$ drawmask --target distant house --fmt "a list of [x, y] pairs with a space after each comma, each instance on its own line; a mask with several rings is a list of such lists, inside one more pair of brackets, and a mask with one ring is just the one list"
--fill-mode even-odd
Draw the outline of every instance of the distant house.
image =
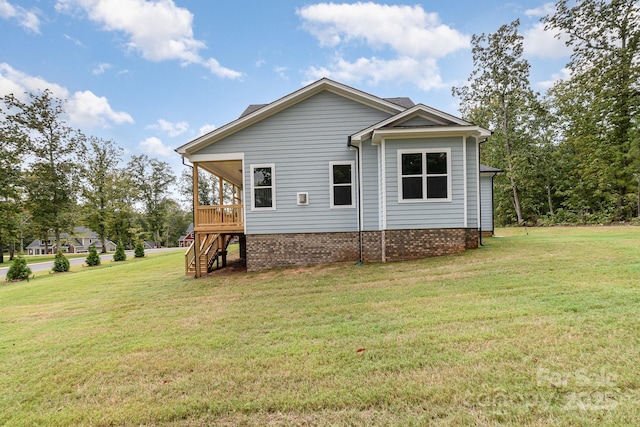
[[181, 247], [189, 247], [194, 240], [194, 226], [193, 222], [191, 223], [190, 223], [186, 231], [186, 234], [180, 237], [178, 241], [178, 246]]
[[[249, 106], [239, 118], [176, 149], [178, 153], [193, 164], [194, 240], [193, 250], [186, 254], [186, 274], [200, 277], [212, 266], [212, 258], [226, 255], [225, 246], [232, 235], [239, 235], [240, 256], [245, 259], [248, 271], [340, 261], [395, 261], [451, 254], [478, 247], [481, 234], [493, 230], [492, 209], [492, 178], [496, 169], [482, 169], [479, 163], [481, 144], [492, 132], [449, 114], [405, 98], [381, 98], [328, 79], [322, 79], [268, 104]], [[201, 206], [198, 200], [198, 171], [208, 171], [232, 187], [233, 200], [217, 206]]]
[[[87, 253], [91, 246], [95, 246], [98, 252], [102, 252], [102, 244], [97, 233], [85, 227], [74, 227], [72, 233], [61, 233], [61, 248], [63, 252], [70, 253]], [[55, 237], [49, 235], [47, 245], [39, 239], [35, 240], [28, 245], [26, 249], [28, 255], [42, 255], [47, 253], [47, 248], [49, 254], [57, 253], [57, 249]], [[108, 239], [105, 243], [106, 249], [109, 253], [115, 251], [116, 244]]]

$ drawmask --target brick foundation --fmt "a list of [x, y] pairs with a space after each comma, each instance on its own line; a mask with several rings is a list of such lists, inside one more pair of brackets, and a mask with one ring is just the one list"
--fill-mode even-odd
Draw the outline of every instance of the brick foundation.
[[[292, 267], [335, 262], [357, 262], [359, 258], [359, 235], [356, 231], [342, 233], [307, 233], [260, 235], [246, 235], [247, 271], [255, 271], [284, 267]], [[368, 262], [411, 260], [453, 254], [478, 247], [478, 230], [459, 228], [457, 229], [425, 229], [370, 231], [362, 232], [363, 246], [363, 261]]]

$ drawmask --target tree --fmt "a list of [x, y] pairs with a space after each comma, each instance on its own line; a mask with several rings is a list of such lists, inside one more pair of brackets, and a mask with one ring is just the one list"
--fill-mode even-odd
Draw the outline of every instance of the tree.
[[150, 158], [144, 154], [139, 156], [133, 156], [127, 167], [131, 176], [133, 184], [137, 187], [140, 192], [140, 198], [144, 207], [144, 220], [155, 242], [162, 242], [166, 225], [169, 202], [169, 189], [175, 178], [168, 163], [160, 161], [154, 158]]
[[117, 245], [116, 250], [113, 256], [113, 260], [117, 262], [121, 261], [125, 261], [127, 256], [126, 255], [123, 243], [120, 240]]
[[62, 251], [59, 248], [55, 256], [54, 263], [52, 270], [52, 271], [57, 272], [68, 272], [70, 269], [70, 265], [69, 261], [64, 255]]
[[576, 155], [580, 160], [576, 162], [575, 180], [583, 195], [592, 194], [586, 209], [606, 214], [611, 219], [628, 219], [636, 211], [637, 203], [636, 193], [638, 182], [634, 175], [640, 172], [640, 139], [638, 133], [640, 101], [638, 86], [640, 82], [640, 3], [636, 0], [561, 0], [556, 2], [555, 13], [543, 17], [547, 29], [554, 30], [568, 38], [567, 45], [573, 48], [571, 59], [567, 66], [571, 72], [571, 78], [553, 89], [559, 116], [567, 123], [565, 136], [569, 151]]
[[138, 241], [135, 246], [134, 253], [135, 258], [140, 258], [145, 256], [144, 246], [142, 242], [143, 241]]
[[97, 266], [101, 264], [101, 260], [94, 245], [91, 245], [88, 255], [85, 262], [89, 266]]
[[531, 134], [534, 130], [531, 125], [535, 111], [539, 108], [536, 96], [530, 88], [529, 77], [529, 64], [523, 57], [523, 37], [518, 33], [519, 21], [517, 20], [510, 24], [501, 26], [496, 33], [476, 35], [472, 37], [473, 70], [469, 78], [469, 85], [452, 89], [453, 94], [461, 99], [461, 109], [465, 118], [481, 126], [495, 130], [482, 152], [484, 161], [505, 171], [504, 177], [497, 178], [498, 209], [503, 208], [506, 199], [511, 206], [518, 224], [523, 224], [522, 188], [526, 185], [527, 173], [530, 166], [530, 155], [532, 144]]
[[85, 203], [83, 207], [85, 221], [88, 227], [97, 233], [102, 244], [102, 253], [106, 253], [106, 244], [108, 225], [114, 212], [114, 201], [118, 195], [118, 182], [117, 173], [123, 150], [110, 140], [105, 140], [95, 137], [89, 137], [89, 148], [85, 157], [86, 175], [82, 192]]
[[0, 126], [0, 263], [4, 263], [4, 244], [12, 244], [17, 240], [21, 222], [23, 190], [23, 179], [21, 168], [24, 145], [24, 138], [15, 125], [7, 121], [3, 121]]
[[32, 272], [32, 271], [28, 266], [26, 261], [20, 253], [14, 260], [11, 266], [8, 270], [6, 276], [7, 280], [23, 280], [28, 279]]
[[4, 101], [7, 110], [6, 119], [22, 136], [31, 159], [26, 177], [27, 199], [33, 221], [40, 230], [54, 230], [57, 248], [61, 246], [60, 232], [72, 227], [75, 220], [76, 200], [80, 171], [79, 157], [84, 151], [84, 135], [78, 131], [68, 127], [62, 118], [64, 111], [63, 107], [64, 101], [54, 97], [48, 89], [39, 94], [27, 93], [28, 101], [24, 102], [12, 94], [5, 96]]

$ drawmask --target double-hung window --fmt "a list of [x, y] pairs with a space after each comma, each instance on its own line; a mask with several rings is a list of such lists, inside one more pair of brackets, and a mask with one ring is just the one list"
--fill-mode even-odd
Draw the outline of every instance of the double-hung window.
[[262, 210], [275, 209], [275, 166], [272, 164], [262, 164], [258, 165], [252, 165], [251, 170], [251, 182], [253, 191], [252, 196], [252, 209], [257, 210]]
[[330, 186], [331, 208], [346, 208], [355, 206], [354, 201], [355, 198], [354, 193], [354, 161], [350, 161], [346, 162], [330, 162]]
[[398, 169], [400, 173], [399, 188], [399, 201], [451, 201], [451, 182], [450, 149], [429, 149], [427, 150], [398, 150]]

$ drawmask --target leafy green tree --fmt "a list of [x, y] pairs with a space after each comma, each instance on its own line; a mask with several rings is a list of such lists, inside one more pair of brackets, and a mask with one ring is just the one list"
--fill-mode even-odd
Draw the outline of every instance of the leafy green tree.
[[[0, 263], [4, 263], [4, 244], [13, 244], [18, 238], [23, 210], [23, 176], [21, 171], [22, 157], [24, 149], [24, 137], [13, 124], [3, 120], [0, 124]], [[1, 108], [0, 114], [3, 114]]]
[[101, 264], [101, 260], [94, 245], [91, 245], [88, 255], [85, 262], [89, 266], [97, 266]]
[[461, 99], [461, 109], [466, 119], [489, 129], [493, 129], [494, 133], [482, 149], [483, 161], [492, 166], [502, 169], [506, 173], [496, 179], [497, 211], [501, 212], [505, 222], [524, 223], [523, 190], [527, 185], [535, 185], [529, 181], [531, 169], [531, 153], [534, 137], [532, 124], [540, 105], [529, 84], [529, 64], [523, 57], [523, 37], [517, 32], [520, 24], [517, 20], [510, 24], [501, 26], [496, 33], [476, 35], [472, 37], [473, 70], [467, 86], [453, 88], [452, 93]]
[[140, 199], [144, 207], [144, 220], [150, 233], [155, 242], [162, 242], [166, 229], [166, 224], [170, 198], [169, 195], [169, 190], [171, 186], [175, 181], [175, 177], [168, 163], [143, 155], [138, 156], [133, 156], [128, 164], [127, 168], [134, 184], [140, 192]]
[[40, 229], [54, 231], [57, 248], [61, 246], [60, 234], [73, 226], [77, 207], [76, 198], [81, 168], [79, 157], [84, 151], [84, 134], [67, 126], [62, 118], [64, 114], [64, 101], [54, 97], [48, 89], [38, 94], [28, 93], [26, 103], [12, 94], [3, 97], [6, 108], [6, 121], [22, 136], [29, 154], [26, 181], [28, 207], [32, 215], [32, 220], [39, 225]]
[[12, 264], [7, 272], [6, 276], [7, 280], [23, 280], [28, 279], [32, 272], [32, 271], [28, 266], [26, 261], [20, 253], [14, 260]]
[[121, 261], [125, 261], [127, 257], [125, 251], [124, 245], [120, 240], [117, 245], [116, 250], [113, 256], [113, 260], [117, 262]]
[[568, 38], [567, 44], [574, 50], [567, 66], [571, 73], [570, 79], [559, 83], [553, 90], [553, 95], [560, 120], [566, 124], [564, 136], [568, 145], [565, 150], [576, 157], [573, 167], [574, 192], [567, 189], [568, 205], [586, 215], [596, 215], [603, 219], [627, 219], [637, 211], [637, 194], [638, 182], [635, 176], [640, 170], [640, 139], [638, 134], [640, 98], [640, 4], [637, 0], [560, 0], [555, 3], [555, 12], [543, 18], [547, 29], [554, 30]]
[[58, 250], [55, 257], [53, 266], [52, 271], [57, 272], [68, 272], [70, 269], [70, 265], [69, 261], [61, 250]]
[[114, 214], [115, 202], [119, 193], [117, 188], [118, 182], [118, 165], [121, 160], [123, 149], [110, 140], [105, 140], [95, 137], [88, 137], [89, 146], [84, 161], [86, 168], [86, 174], [82, 191], [84, 202], [84, 217], [86, 225], [97, 233], [102, 244], [102, 253], [106, 253], [106, 244], [108, 228], [111, 218]]
[[145, 256], [144, 246], [142, 241], [138, 241], [135, 246], [134, 253], [135, 258], [140, 258]]

